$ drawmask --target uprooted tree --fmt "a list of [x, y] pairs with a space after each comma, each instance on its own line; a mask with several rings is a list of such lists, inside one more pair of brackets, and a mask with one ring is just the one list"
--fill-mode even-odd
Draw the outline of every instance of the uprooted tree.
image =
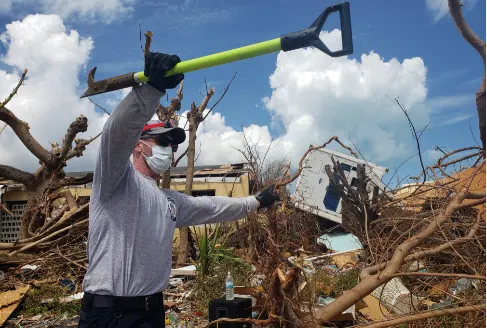
[[[6, 100], [0, 106], [0, 120], [10, 127], [28, 150], [39, 160], [40, 166], [33, 174], [7, 165], [0, 165], [0, 177], [13, 180], [24, 185], [28, 193], [28, 199], [26, 211], [21, 219], [20, 239], [14, 243], [0, 243], [0, 249], [11, 249], [13, 254], [24, 248], [45, 246], [66, 237], [62, 233], [71, 228], [82, 229], [87, 227], [88, 201], [75, 198], [66, 187], [76, 185], [86, 184], [92, 181], [92, 174], [88, 174], [82, 177], [72, 177], [66, 176], [64, 169], [70, 159], [82, 156], [86, 146], [96, 139], [99, 135], [89, 139], [77, 139], [77, 134], [87, 131], [88, 119], [82, 115], [76, 118], [69, 126], [61, 143], [53, 142], [50, 150], [44, 148], [31, 134], [29, 124], [17, 118], [15, 114], [6, 107], [8, 103], [15, 95], [26, 77], [27, 71], [25, 69], [18, 84]], [[64, 204], [60, 207], [53, 204], [62, 199]]]

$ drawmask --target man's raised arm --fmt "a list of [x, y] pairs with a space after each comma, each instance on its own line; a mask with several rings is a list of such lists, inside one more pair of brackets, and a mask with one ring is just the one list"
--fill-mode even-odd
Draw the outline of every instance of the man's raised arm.
[[156, 53], [150, 53], [146, 56], [144, 74], [149, 77], [149, 83], [134, 87], [130, 93], [125, 97], [110, 116], [103, 128], [98, 156], [95, 168], [93, 186], [93, 196], [103, 199], [109, 199], [124, 176], [128, 167], [131, 155], [139, 139], [144, 126], [154, 115], [162, 97], [165, 93], [165, 89], [173, 88], [181, 82], [184, 77], [181, 73], [165, 79], [164, 74], [180, 61], [179, 57]]

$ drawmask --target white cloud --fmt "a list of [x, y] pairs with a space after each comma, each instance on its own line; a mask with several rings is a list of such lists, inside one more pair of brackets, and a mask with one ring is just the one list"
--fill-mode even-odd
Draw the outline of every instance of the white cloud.
[[[374, 52], [361, 55], [359, 61], [346, 57], [332, 58], [314, 49], [303, 49], [278, 54], [275, 72], [270, 76], [271, 96], [263, 98], [263, 103], [273, 119], [270, 126], [282, 126], [284, 130], [275, 147], [270, 153], [271, 157], [289, 157], [295, 166], [310, 144], [317, 145], [336, 135], [345, 143], [350, 145], [349, 134], [367, 159], [380, 164], [391, 163], [400, 158], [405, 158], [414, 152], [410, 131], [406, 118], [398, 106], [387, 97], [398, 97], [407, 110], [415, 125], [424, 126], [429, 120], [431, 109], [426, 102], [426, 68], [421, 58], [406, 59], [401, 62], [393, 58], [387, 61]], [[228, 127], [220, 113], [214, 113], [208, 117], [198, 132], [197, 150], [201, 142], [202, 151], [198, 163], [203, 164], [231, 163], [237, 160], [238, 153], [232, 147], [241, 147], [242, 133]], [[271, 135], [267, 126], [253, 125], [244, 129], [247, 135], [260, 142], [263, 152], [271, 140]], [[330, 48], [338, 49], [341, 40], [339, 30], [328, 33], [322, 33], [321, 37]], [[182, 146], [179, 152], [183, 152], [186, 147]], [[341, 147], [331, 145], [333, 150]]]
[[[225, 119], [220, 113], [216, 112], [210, 114], [206, 119], [199, 127], [197, 132], [196, 147], [197, 164], [204, 165], [242, 162], [246, 161], [236, 149], [243, 149], [243, 133], [252, 144], [259, 144], [261, 148], [268, 146], [271, 141], [271, 137], [267, 126], [262, 126], [252, 125], [243, 129], [243, 131], [237, 131], [226, 125]], [[188, 139], [180, 146], [176, 154], [176, 158], [187, 149]], [[183, 112], [179, 124], [180, 127], [184, 127], [186, 123], [186, 116], [188, 112]], [[185, 166], [187, 163], [185, 156], [180, 162], [179, 166]]]
[[[270, 125], [279, 123], [284, 129], [282, 134], [269, 154], [269, 158], [287, 156], [295, 165], [309, 144], [321, 144], [331, 136], [337, 135], [347, 144], [349, 134], [368, 159], [378, 164], [414, 153], [407, 121], [399, 108], [385, 96], [399, 97], [416, 125], [421, 125], [428, 121], [431, 109], [426, 103], [426, 69], [421, 58], [407, 59], [401, 62], [395, 59], [385, 60], [375, 53], [364, 54], [357, 60], [344, 57], [333, 59], [314, 49], [308, 49], [278, 54], [276, 68], [270, 79], [272, 94], [262, 101], [274, 120]], [[48, 141], [60, 141], [71, 121], [81, 113], [89, 118], [89, 129], [85, 136], [91, 136], [100, 132], [107, 116], [96, 113], [92, 104], [87, 99], [79, 100], [77, 72], [86, 65], [93, 43], [91, 39], [82, 39], [76, 31], [66, 31], [61, 19], [53, 15], [34, 15], [8, 25], [7, 30], [0, 38], [8, 49], [2, 60], [14, 68], [14, 72], [0, 71], [0, 97], [6, 97], [16, 83], [22, 68], [29, 68], [29, 78], [8, 106], [14, 113], [30, 124], [32, 133], [45, 147], [49, 146]], [[198, 130], [197, 147], [199, 155], [198, 164], [234, 163], [244, 160], [234, 148], [242, 148], [243, 133], [264, 153], [272, 139], [268, 126], [251, 125], [239, 131], [228, 126], [223, 115], [216, 112], [211, 114]], [[12, 165], [31, 170], [37, 168], [37, 161], [18, 140], [11, 130], [7, 129], [1, 134], [0, 153], [0, 163]], [[68, 163], [68, 170], [91, 170], [98, 147], [96, 143], [89, 146], [85, 155]], [[339, 32], [322, 33], [323, 40], [332, 48], [336, 48], [340, 42]], [[179, 148], [178, 155], [186, 149], [186, 143]], [[122, 90], [116, 97], [124, 96]], [[185, 126], [182, 118], [179, 126]], [[183, 160], [179, 166], [187, 164]]]
[[[433, 14], [435, 23], [437, 22], [449, 14], [448, 0], [426, 0], [426, 5], [429, 11]], [[463, 9], [469, 10], [473, 8], [478, 0], [466, 0], [468, 1], [463, 1], [464, 5]]]
[[439, 124], [443, 125], [450, 125], [467, 120], [473, 117], [472, 115], [461, 114], [456, 116], [447, 119]]
[[[427, 70], [422, 59], [417, 57], [399, 62], [396, 58], [386, 61], [376, 53], [362, 54], [359, 61], [347, 57], [331, 58], [315, 49], [302, 49], [287, 53], [281, 52], [278, 56], [276, 69], [269, 79], [273, 93], [265, 102], [267, 107], [282, 122], [287, 130], [282, 140], [293, 147], [287, 150], [295, 157], [302, 153], [307, 145], [320, 143], [337, 134], [343, 141], [347, 141], [349, 132], [358, 146], [370, 157], [377, 161], [387, 161], [399, 156], [406, 155], [410, 147], [410, 134], [406, 119], [398, 106], [387, 97], [398, 97], [409, 113], [415, 124], [421, 125], [427, 121], [429, 110], [425, 105], [427, 90], [425, 86]], [[321, 37], [328, 46], [337, 49], [340, 45], [340, 32], [335, 30], [329, 33], [322, 32]]]
[[[86, 138], [94, 136], [100, 132], [107, 116], [96, 113], [92, 104], [86, 99], [79, 99], [78, 86], [79, 88], [78, 73], [86, 65], [94, 42], [89, 38], [82, 38], [75, 30], [67, 31], [60, 17], [55, 15], [29, 15], [22, 21], [16, 21], [6, 26], [6, 30], [1, 34], [1, 39], [7, 49], [0, 60], [12, 68], [10, 72], [0, 70], [0, 98], [4, 99], [16, 84], [23, 69], [28, 68], [27, 79], [17, 94], [7, 106], [19, 119], [26, 121], [30, 126], [30, 132], [45, 148], [50, 149], [50, 142], [61, 141], [70, 123], [82, 114], [88, 118], [88, 131], [80, 136]], [[0, 136], [0, 163], [31, 171], [39, 167], [38, 161], [21, 143], [8, 126]], [[83, 170], [92, 168], [98, 148], [98, 140], [88, 146], [84, 156], [69, 161], [67, 171]]]
[[435, 22], [439, 21], [443, 17], [448, 14], [449, 10], [448, 5], [448, 0], [426, 0], [426, 4], [428, 9], [434, 16], [434, 18]]
[[40, 11], [44, 13], [56, 14], [65, 19], [72, 19], [92, 23], [104, 23], [108, 24], [116, 20], [125, 18], [130, 15], [134, 10], [133, 6], [136, 0], [49, 0], [1, 0], [0, 9], [0, 13], [18, 12], [18, 7], [24, 6], [28, 6], [33, 10]]
[[457, 94], [459, 95], [444, 96], [440, 96], [432, 98], [428, 100], [428, 105], [435, 111], [439, 111], [450, 108], [455, 108], [467, 105], [469, 103], [473, 102], [476, 98], [471, 94]]

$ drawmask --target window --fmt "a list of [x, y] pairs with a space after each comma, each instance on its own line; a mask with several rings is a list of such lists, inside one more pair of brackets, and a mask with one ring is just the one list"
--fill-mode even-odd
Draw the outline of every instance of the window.
[[194, 197], [205, 196], [215, 196], [215, 190], [194, 190], [193, 189], [192, 194]]
[[326, 209], [332, 211], [336, 212], [337, 209], [340, 201], [341, 197], [338, 191], [337, 187], [334, 186], [330, 184], [327, 188], [327, 190], [324, 198], [323, 203]]
[[350, 172], [352, 168], [351, 165], [346, 164], [344, 163], [340, 163], [340, 165], [343, 171], [345, 171]]
[[[192, 191], [192, 195], [193, 197], [206, 196], [215, 196], [215, 190], [194, 190]], [[186, 193], [183, 191], [178, 191], [181, 193]]]
[[353, 177], [351, 181], [350, 186], [353, 187], [357, 188], [358, 186], [358, 179], [354, 177]]
[[340, 179], [339, 173], [335, 173], [333, 177], [335, 183], [330, 182], [326, 189], [326, 193], [324, 199], [323, 198], [323, 203], [326, 209], [332, 211], [336, 212], [341, 198], [339, 191]]

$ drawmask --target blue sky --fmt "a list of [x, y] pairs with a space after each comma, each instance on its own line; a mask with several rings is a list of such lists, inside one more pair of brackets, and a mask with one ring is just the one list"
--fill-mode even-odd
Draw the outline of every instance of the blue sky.
[[[22, 21], [27, 14], [60, 14], [67, 33], [72, 29], [77, 31], [81, 38], [92, 38], [93, 46], [79, 73], [80, 84], [76, 91], [80, 94], [85, 87], [86, 73], [92, 66], [98, 66], [97, 79], [143, 69], [139, 24], [143, 31], [151, 30], [155, 33], [152, 50], [177, 54], [184, 60], [269, 39], [307, 27], [325, 7], [335, 3], [331, 1], [237, 1], [209, 0], [163, 1], [109, 0], [115, 8], [112, 13], [86, 13], [80, 8], [54, 8], [13, 0], [10, 8], [5, 7], [0, 17], [2, 32], [6, 30], [5, 26], [16, 20]], [[470, 130], [470, 124], [476, 139], [479, 135], [475, 104], [475, 93], [482, 78], [482, 60], [460, 35], [448, 14], [442, 17], [440, 11], [428, 8], [443, 0], [411, 1], [365, 1], [351, 0], [352, 27], [354, 39], [354, 54], [348, 58], [361, 62], [362, 54], [377, 53], [384, 64], [395, 57], [399, 63], [412, 58], [420, 58], [426, 69], [426, 81], [422, 84], [426, 89], [426, 96], [411, 102], [413, 120], [417, 118], [420, 130], [428, 121], [432, 121], [429, 128], [420, 139], [427, 163], [431, 163], [438, 155], [432, 151], [436, 144], [449, 150], [476, 144]], [[330, 126], [317, 120], [309, 126], [311, 130], [323, 126], [325, 130], [315, 135], [313, 130], [300, 143], [299, 134], [291, 134], [294, 125], [285, 120], [296, 120], [297, 113], [287, 116], [289, 110], [282, 107], [273, 94], [270, 78], [276, 70], [277, 53], [236, 63], [186, 74], [183, 109], [187, 109], [192, 101], [199, 102], [204, 88], [204, 78], [217, 89], [217, 96], [236, 71], [238, 75], [228, 94], [216, 109], [224, 118], [223, 124], [220, 116], [203, 128], [203, 134], [215, 124], [222, 132], [235, 133], [249, 126], [268, 127], [269, 137], [288, 135], [283, 143], [292, 148], [289, 155], [295, 162], [309, 143], [316, 144], [339, 132], [342, 140], [349, 143], [348, 130], [367, 158], [394, 171], [394, 167], [415, 152], [414, 141], [408, 132], [407, 121], [402, 114], [394, 116], [406, 132], [398, 133], [396, 147], [405, 149], [394, 156], [381, 158], [370, 143], [372, 139], [366, 139], [361, 143], [360, 130], [349, 131], [346, 120], [364, 121], [361, 101], [345, 101], [348, 117], [334, 118], [341, 129], [326, 131]], [[469, 0], [464, 8], [465, 18], [476, 33], [485, 41], [485, 2]], [[418, 159], [413, 159], [402, 168], [400, 175], [415, 174], [418, 169]], [[92, 98], [109, 107], [119, 100], [114, 94]], [[218, 151], [207, 150], [213, 155], [203, 156], [202, 161], [230, 161], [228, 157], [218, 158]], [[380, 122], [390, 138], [396, 138], [391, 121]], [[333, 16], [324, 28], [329, 31], [339, 27], [337, 18]], [[0, 68], [11, 74], [15, 66], [4, 60]], [[400, 92], [402, 87], [398, 86], [389, 97], [410, 98]], [[336, 108], [340, 109], [346, 96], [330, 99], [330, 103], [341, 101]], [[321, 105], [314, 103], [308, 106], [305, 101], [303, 113], [311, 106], [318, 111]], [[89, 168], [89, 162], [80, 162], [75, 168]], [[323, 54], [323, 60], [333, 67], [333, 63]], [[372, 117], [369, 129], [377, 128]], [[297, 56], [286, 60], [307, 60]], [[423, 107], [427, 107], [428, 115], [420, 112]], [[269, 104], [262, 100], [267, 96], [272, 100]], [[8, 47], [4, 44], [2, 52], [5, 56]], [[380, 86], [374, 91], [379, 93], [384, 89]], [[384, 153], [393, 151], [384, 147]], [[53, 5], [60, 1], [49, 0]], [[307, 93], [295, 93], [297, 97]], [[325, 105], [328, 99], [321, 99]], [[408, 85], [415, 86], [413, 81]]]

